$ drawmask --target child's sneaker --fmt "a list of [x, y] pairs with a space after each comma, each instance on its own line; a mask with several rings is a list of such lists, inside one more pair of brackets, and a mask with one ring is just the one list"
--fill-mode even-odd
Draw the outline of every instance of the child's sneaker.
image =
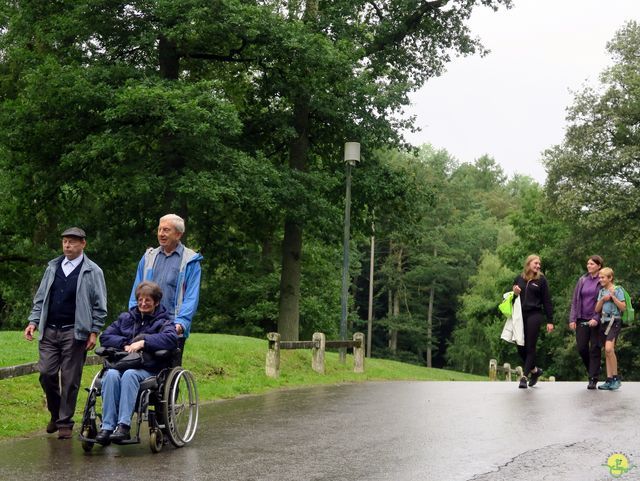
[[527, 387], [527, 381], [528, 383], [527, 377], [523, 376], [522, 376], [519, 383], [519, 388], [526, 389]]
[[601, 390], [610, 390], [611, 382], [612, 384], [612, 379], [607, 379], [604, 383], [598, 386], [598, 389]]
[[609, 390], [616, 390], [620, 388], [621, 387], [621, 383], [619, 379], [618, 378], [614, 378], [609, 386]]

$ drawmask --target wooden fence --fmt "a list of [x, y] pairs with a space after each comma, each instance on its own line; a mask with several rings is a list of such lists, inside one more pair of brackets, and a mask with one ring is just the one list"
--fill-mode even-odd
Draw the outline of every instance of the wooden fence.
[[523, 370], [521, 366], [517, 366], [514, 370], [509, 363], [504, 363], [503, 366], [498, 366], [497, 360], [491, 358], [489, 365], [489, 379], [492, 381], [496, 381], [498, 378], [498, 374], [503, 375], [505, 380], [512, 381], [512, 375], [516, 373], [516, 380], [519, 380], [523, 375]]
[[[0, 380], [31, 374], [38, 372], [38, 362], [33, 362], [14, 366], [4, 367], [0, 367]], [[86, 357], [85, 365], [97, 365], [102, 364], [104, 358], [96, 355], [91, 355]]]
[[[519, 380], [523, 375], [523, 370], [521, 366], [518, 366], [514, 369], [512, 369], [509, 363], [504, 363], [503, 366], [498, 366], [497, 360], [491, 358], [489, 365], [489, 378], [492, 382], [498, 379], [498, 373], [504, 376], [505, 380], [510, 381], [512, 380], [512, 375], [516, 373], [516, 380]], [[555, 382], [556, 380], [555, 376], [548, 376], [545, 380], [549, 382]]]
[[280, 341], [280, 333], [271, 332], [267, 334], [268, 346], [265, 371], [267, 376], [273, 378], [278, 378], [280, 373], [280, 350], [285, 349], [312, 349], [312, 369], [320, 374], [324, 374], [325, 370], [325, 350], [328, 348], [344, 348], [353, 349], [354, 367], [354, 372], [359, 373], [364, 372], [364, 333], [355, 333], [352, 340], [326, 340], [325, 333], [314, 333], [311, 341]]

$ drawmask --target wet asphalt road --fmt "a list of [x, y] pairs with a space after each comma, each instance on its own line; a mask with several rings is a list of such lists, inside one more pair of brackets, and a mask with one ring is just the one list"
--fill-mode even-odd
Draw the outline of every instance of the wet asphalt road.
[[394, 382], [353, 384], [284, 391], [203, 405], [196, 439], [182, 450], [167, 446], [156, 456], [149, 451], [146, 434], [141, 445], [98, 447], [86, 455], [77, 440], [61, 442], [49, 434], [0, 443], [0, 480], [168, 480], [281, 481], [317, 480], [416, 481], [576, 480], [583, 481], [616, 479], [606, 465], [610, 457], [624, 458], [639, 465], [618, 479], [640, 480], [640, 384], [626, 382], [618, 392], [586, 391], [586, 383], [541, 383], [533, 389], [519, 390], [514, 382]]

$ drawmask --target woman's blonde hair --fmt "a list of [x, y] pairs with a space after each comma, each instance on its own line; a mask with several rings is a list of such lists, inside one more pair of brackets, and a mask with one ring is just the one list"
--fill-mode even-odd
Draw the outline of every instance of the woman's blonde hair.
[[542, 274], [540, 271], [535, 273], [529, 268], [529, 264], [535, 259], [540, 260], [540, 256], [536, 254], [530, 254], [526, 259], [524, 263], [522, 275], [523, 278], [528, 281], [540, 278]]

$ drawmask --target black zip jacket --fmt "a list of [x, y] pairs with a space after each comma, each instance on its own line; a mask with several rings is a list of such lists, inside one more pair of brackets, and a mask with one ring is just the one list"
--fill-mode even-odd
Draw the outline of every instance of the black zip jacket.
[[538, 279], [534, 279], [527, 281], [520, 275], [514, 280], [514, 285], [518, 285], [521, 289], [520, 298], [521, 305], [523, 312], [537, 311], [544, 311], [547, 319], [547, 323], [553, 324], [553, 309], [547, 281], [543, 275]]

